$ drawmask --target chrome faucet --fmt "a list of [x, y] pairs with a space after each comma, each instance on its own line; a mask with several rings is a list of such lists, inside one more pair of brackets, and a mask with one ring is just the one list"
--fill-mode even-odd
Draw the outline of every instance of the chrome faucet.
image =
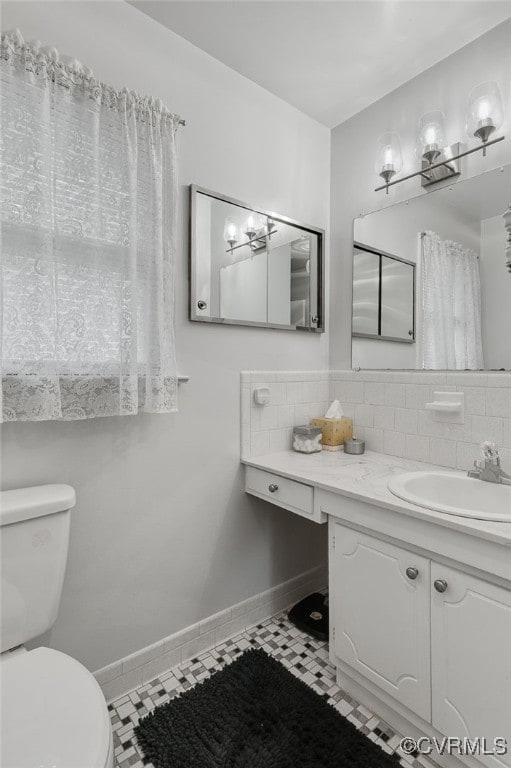
[[481, 451], [484, 459], [475, 459], [473, 468], [468, 471], [468, 476], [477, 479], [488, 482], [505, 484], [506, 485], [511, 485], [511, 476], [502, 470], [501, 466], [499, 453], [494, 442], [486, 441], [481, 444]]

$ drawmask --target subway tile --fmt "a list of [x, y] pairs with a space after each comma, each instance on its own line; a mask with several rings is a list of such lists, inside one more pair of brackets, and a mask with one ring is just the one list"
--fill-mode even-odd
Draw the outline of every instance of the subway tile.
[[413, 434], [406, 434], [406, 457], [409, 459], [428, 462], [430, 459], [430, 447], [429, 438], [424, 436]]
[[200, 625], [198, 621], [197, 623], [171, 635], [164, 639], [164, 652], [167, 653], [189, 642], [200, 635]]
[[366, 404], [379, 405], [383, 405], [385, 402], [385, 386], [383, 382], [366, 382], [365, 385], [365, 395], [364, 399]]
[[407, 384], [405, 392], [405, 407], [413, 409], [424, 409], [426, 403], [430, 401], [432, 397], [432, 389], [430, 385], [422, 384], [417, 384]]
[[458, 469], [467, 471], [472, 467], [475, 460], [477, 459], [481, 459], [480, 445], [473, 443], [465, 443], [459, 442], [457, 445], [457, 457], [456, 466]]
[[374, 406], [374, 427], [394, 431], [395, 423], [395, 408], [388, 406], [378, 406]]
[[310, 413], [310, 409], [309, 404], [298, 404], [294, 406], [294, 426], [309, 424]]
[[93, 673], [98, 683], [102, 686], [107, 683], [114, 679], [122, 674], [122, 659], [106, 666], [100, 669]]
[[465, 395], [465, 410], [466, 414], [475, 415], [484, 415], [486, 412], [486, 395], [488, 390], [482, 387], [463, 387], [465, 388], [457, 387], [458, 391], [463, 391]]
[[355, 422], [356, 426], [372, 427], [374, 422], [374, 408], [372, 405], [360, 404], [355, 404]]
[[455, 385], [457, 388], [472, 387], [486, 387], [488, 377], [486, 373], [466, 371], [462, 372], [447, 372], [446, 383]]
[[503, 442], [503, 419], [499, 417], [481, 416], [472, 416], [472, 432], [471, 439], [473, 443], [480, 443], [487, 440], [492, 441], [501, 446]]
[[405, 404], [405, 392], [406, 394], [405, 384], [401, 383], [385, 383], [385, 405], [397, 407], [403, 407]]
[[199, 622], [199, 629], [201, 635], [206, 633], [222, 624], [223, 624], [231, 620], [232, 616], [230, 606], [229, 608], [216, 613]]
[[511, 417], [511, 388], [502, 387], [504, 388], [488, 388], [486, 391], [486, 414], [489, 416]]
[[243, 601], [239, 603], [234, 605], [231, 610], [232, 618], [234, 619], [242, 615], [246, 615], [255, 608], [259, 606], [261, 601], [260, 594], [256, 594], [256, 595]]
[[406, 457], [406, 443], [405, 434], [398, 432], [385, 430], [383, 442], [384, 448], [384, 452], [388, 454], [400, 457]]
[[303, 386], [302, 382], [297, 382], [293, 382], [287, 383], [286, 388], [286, 400], [288, 404], [294, 404], [299, 403], [303, 401]]
[[357, 381], [347, 381], [346, 384], [346, 392], [345, 397], [347, 402], [354, 403], [364, 403], [364, 383]]
[[511, 373], [507, 372], [489, 372], [487, 375], [487, 381], [486, 386], [492, 388], [497, 387], [502, 387], [511, 388]]
[[400, 432], [404, 432], [409, 434], [413, 434], [417, 432], [418, 411], [405, 408], [395, 408], [395, 423], [394, 430]]
[[279, 427], [279, 412], [280, 408], [278, 406], [266, 405], [261, 408], [260, 423], [260, 430], [266, 430]]
[[279, 407], [278, 412], [278, 422], [277, 426], [280, 428], [288, 428], [294, 425], [294, 405], [288, 405]]
[[456, 441], [432, 437], [430, 440], [430, 457], [429, 461], [435, 464], [447, 467], [456, 467], [457, 463], [457, 445]]
[[142, 684], [146, 684], [164, 672], [174, 667], [181, 662], [181, 648], [176, 648], [148, 662], [142, 668]]
[[133, 669], [135, 669], [144, 665], [158, 657], [163, 655], [164, 651], [164, 641], [162, 640], [158, 642], [144, 648], [144, 649], [124, 658], [122, 661], [122, 673], [125, 674]]
[[275, 429], [270, 431], [270, 449], [271, 453], [281, 451], [290, 450], [291, 446], [291, 438], [292, 428], [284, 428], [282, 429]]
[[302, 396], [301, 400], [306, 403], [315, 402], [319, 400], [319, 394], [318, 392], [319, 386], [318, 382], [304, 382], [302, 386]]
[[251, 434], [251, 455], [255, 456], [264, 454], [269, 451], [269, 431], [259, 431]]
[[365, 427], [363, 430], [363, 437], [366, 443], [366, 450], [369, 450], [381, 453], [383, 450], [384, 445], [383, 434], [384, 434], [383, 429], [377, 429], [369, 427]]
[[332, 381], [330, 389], [330, 395], [329, 399], [332, 400], [337, 399], [341, 402], [346, 401], [346, 382], [342, 381]]
[[214, 638], [215, 630], [213, 629], [205, 633], [185, 644], [181, 648], [181, 659], [184, 660], [195, 657], [204, 651], [214, 646]]
[[260, 385], [266, 384], [276, 381], [276, 375], [275, 371], [252, 371], [250, 378], [251, 382]]
[[270, 390], [270, 401], [271, 405], [280, 406], [286, 404], [287, 400], [287, 395], [286, 384], [281, 382], [272, 384]]
[[321, 380], [318, 385], [318, 399], [321, 401], [326, 401], [330, 400], [329, 381], [325, 380]]

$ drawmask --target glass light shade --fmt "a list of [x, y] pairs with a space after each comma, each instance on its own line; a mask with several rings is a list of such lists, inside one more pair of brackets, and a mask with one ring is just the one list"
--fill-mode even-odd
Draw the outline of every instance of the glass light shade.
[[476, 86], [470, 93], [466, 127], [467, 133], [470, 138], [475, 137], [486, 143], [493, 132], [497, 130], [502, 124], [504, 116], [502, 98], [498, 84], [493, 81], [488, 81]]
[[255, 220], [253, 214], [249, 215], [245, 224], [245, 234], [250, 237], [254, 237], [253, 236], [256, 230], [255, 225]]
[[238, 226], [232, 217], [226, 217], [224, 227], [224, 240], [232, 247], [238, 242], [239, 238], [239, 233]]
[[379, 139], [375, 165], [376, 173], [384, 179], [387, 184], [392, 177], [401, 171], [402, 167], [402, 158], [400, 140], [398, 134], [394, 132], [384, 133]]
[[446, 144], [444, 125], [445, 121], [444, 113], [440, 111], [432, 111], [422, 116], [419, 122], [419, 127], [416, 145], [416, 152], [418, 157], [431, 164], [440, 156]]

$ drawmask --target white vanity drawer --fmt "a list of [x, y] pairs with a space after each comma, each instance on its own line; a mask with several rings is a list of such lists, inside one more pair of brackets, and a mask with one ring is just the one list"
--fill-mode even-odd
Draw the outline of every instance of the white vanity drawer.
[[296, 481], [252, 467], [247, 465], [245, 491], [316, 522], [325, 522], [320, 510], [316, 515], [314, 508], [314, 488]]

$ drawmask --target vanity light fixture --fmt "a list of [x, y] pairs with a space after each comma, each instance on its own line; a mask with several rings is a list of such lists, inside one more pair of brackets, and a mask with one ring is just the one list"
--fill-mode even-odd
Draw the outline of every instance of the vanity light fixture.
[[226, 217], [224, 227], [224, 239], [230, 246], [230, 251], [235, 245], [239, 239], [238, 227], [234, 220], [230, 217]]
[[446, 145], [444, 125], [445, 120], [443, 111], [433, 111], [422, 116], [419, 122], [419, 129], [416, 147], [418, 157], [429, 165], [433, 164], [439, 157]]
[[402, 156], [399, 135], [394, 132], [389, 132], [382, 135], [378, 141], [378, 147], [375, 166], [376, 171], [385, 181], [385, 186], [388, 188], [390, 181], [402, 169]]
[[481, 141], [483, 145], [483, 156], [485, 156], [489, 137], [502, 125], [504, 115], [503, 110], [502, 99], [499, 87], [496, 82], [490, 81], [476, 86], [471, 92], [469, 99], [469, 106], [467, 118], [467, 133], [469, 137], [473, 136]]
[[485, 82], [474, 88], [470, 94], [466, 128], [469, 138], [476, 138], [481, 142], [478, 146], [462, 151], [462, 145], [458, 143], [448, 146], [445, 139], [444, 114], [440, 111], [428, 112], [420, 118], [416, 146], [416, 151], [422, 166], [420, 170], [400, 178], [392, 179], [399, 173], [402, 164], [399, 137], [396, 133], [385, 133], [378, 141], [376, 171], [383, 179], [385, 183], [374, 190], [379, 191], [385, 189], [387, 195], [389, 187], [420, 175], [423, 187], [458, 176], [460, 172], [458, 160], [481, 150], [486, 157], [486, 148], [501, 141], [506, 137], [490, 138], [502, 125], [504, 116], [502, 98], [497, 82]]

